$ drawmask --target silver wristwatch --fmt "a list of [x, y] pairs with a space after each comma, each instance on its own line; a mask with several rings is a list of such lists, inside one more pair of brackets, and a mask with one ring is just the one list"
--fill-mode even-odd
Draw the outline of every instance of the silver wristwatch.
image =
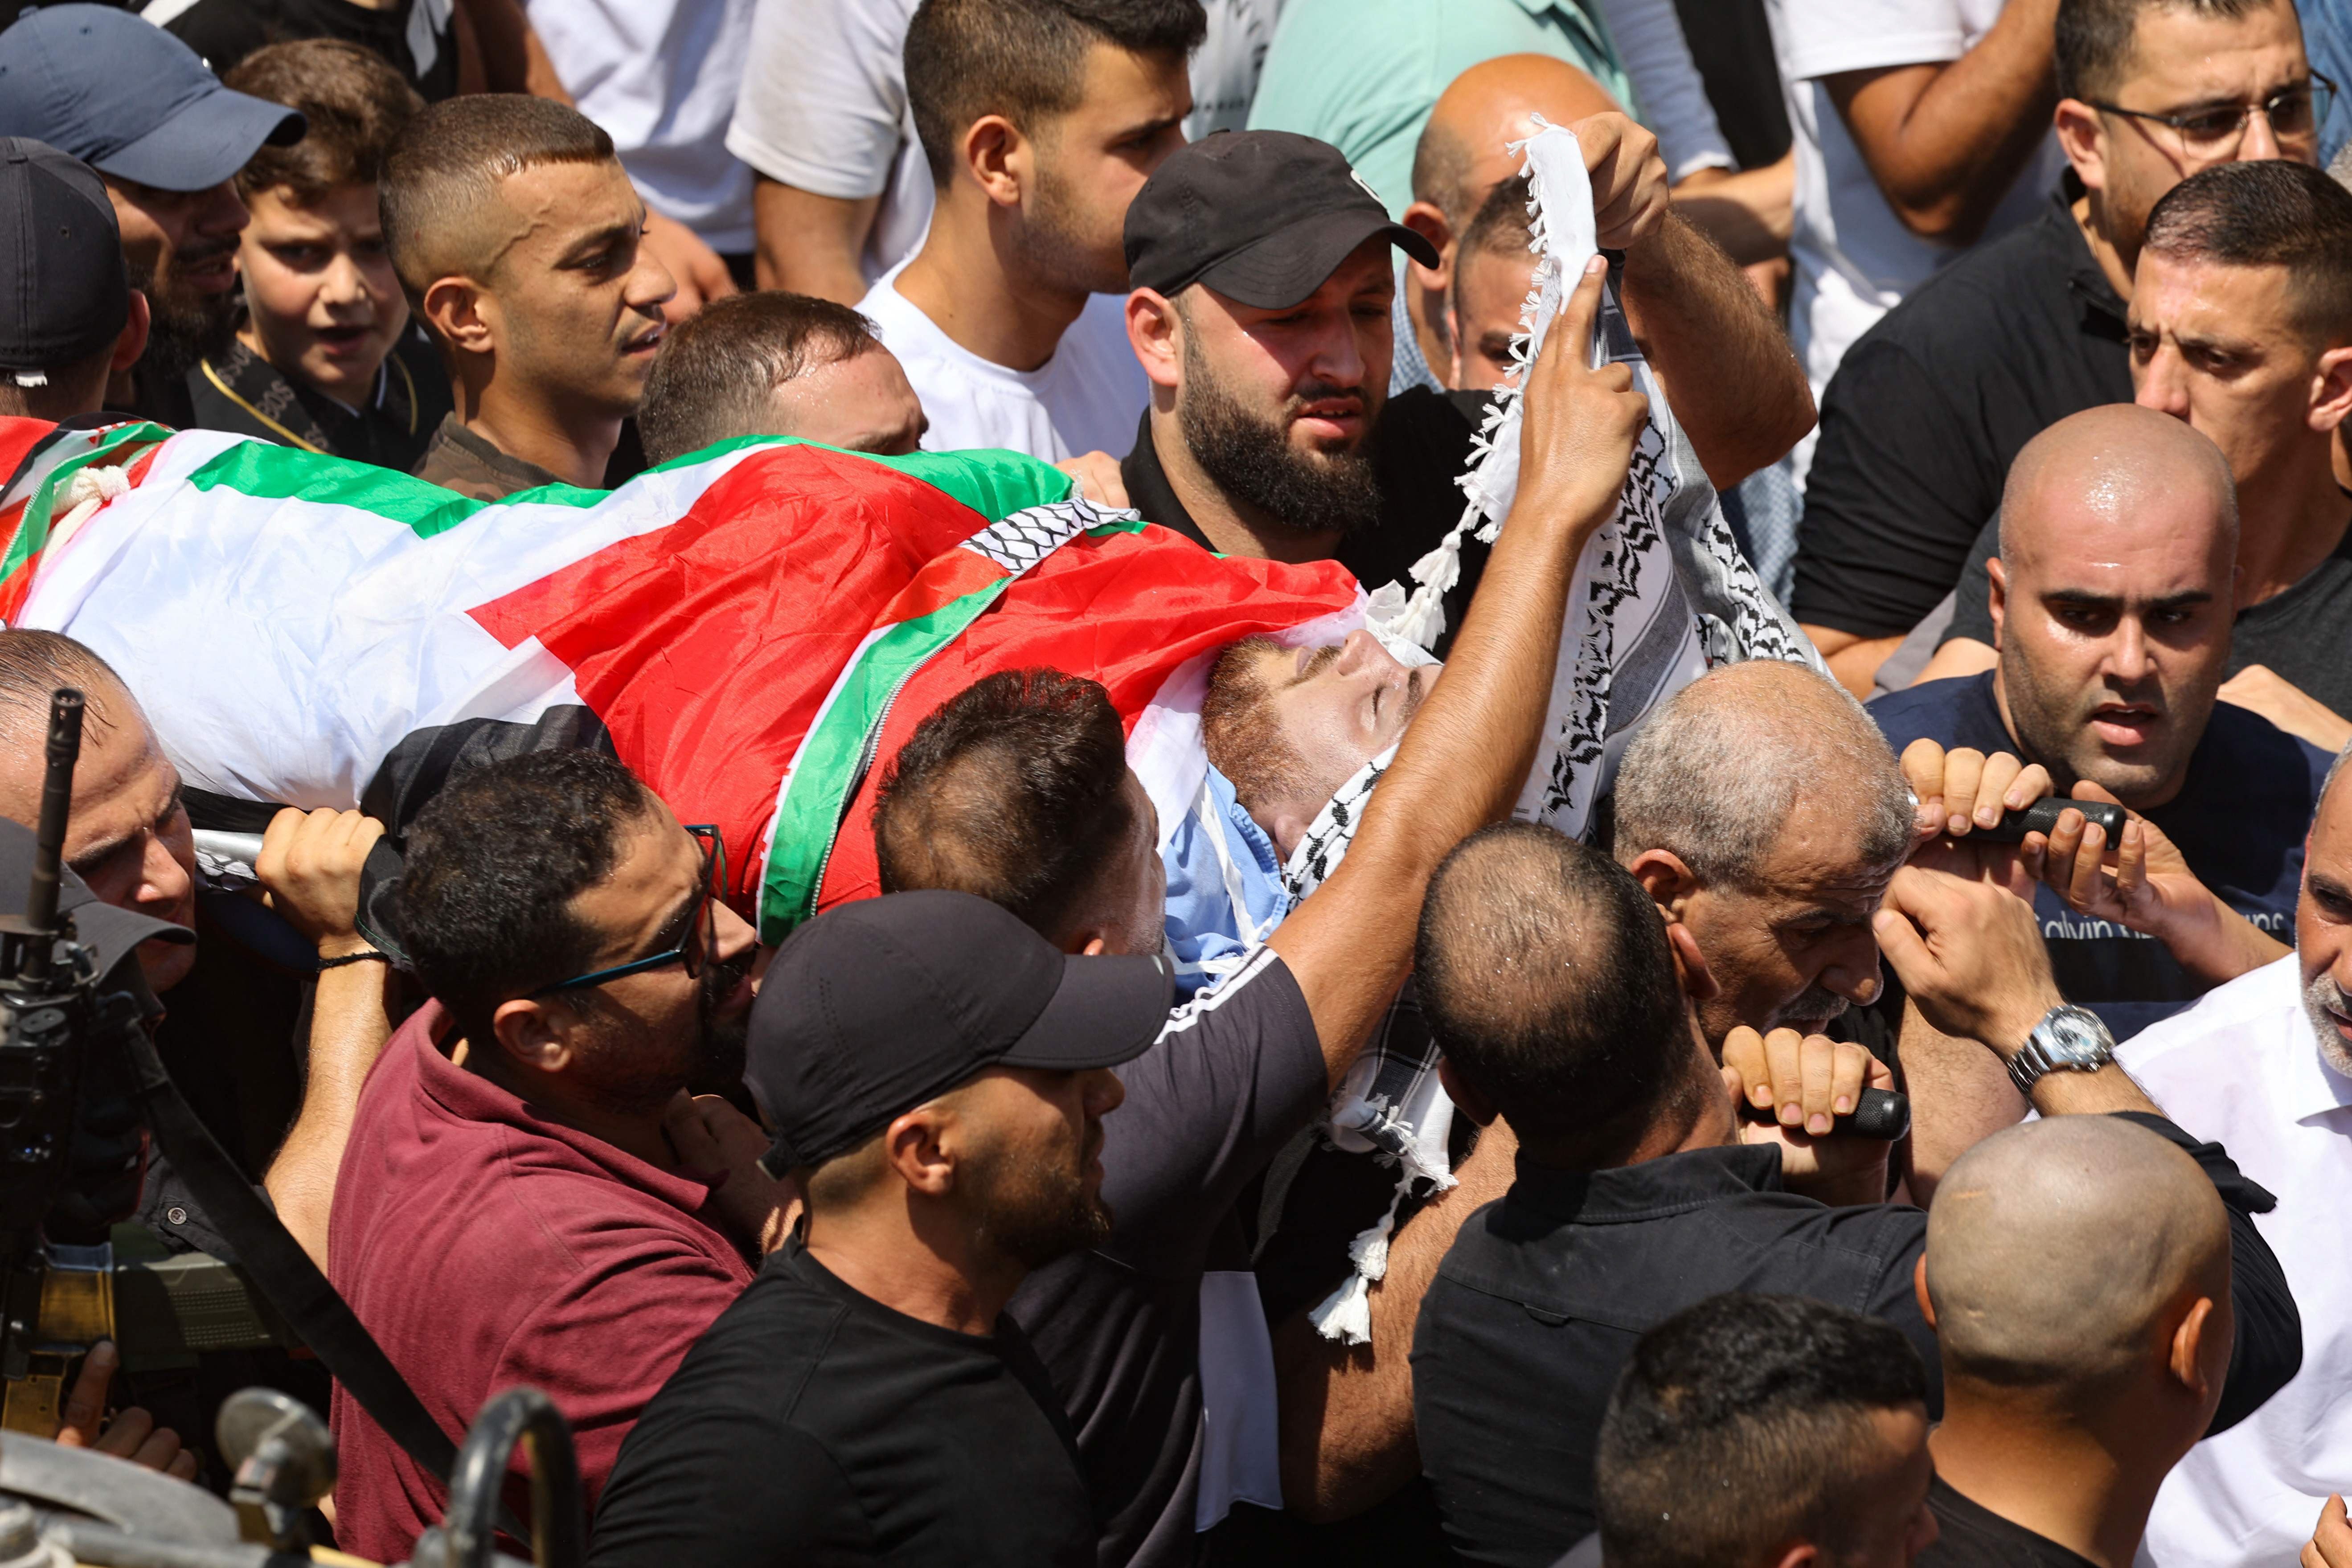
[[2030, 1096], [2034, 1084], [2052, 1071], [2094, 1072], [2114, 1061], [2114, 1039], [2108, 1028], [2095, 1014], [2076, 1005], [2062, 1005], [2051, 1009], [2032, 1031], [2024, 1047], [2007, 1065], [2010, 1075], [2019, 1089]]

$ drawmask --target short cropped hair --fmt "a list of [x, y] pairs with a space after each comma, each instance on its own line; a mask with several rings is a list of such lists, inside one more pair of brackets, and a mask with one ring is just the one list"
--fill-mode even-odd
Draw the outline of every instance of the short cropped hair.
[[235, 177], [239, 195], [249, 200], [257, 192], [284, 189], [298, 206], [314, 205], [339, 188], [378, 184], [395, 138], [424, 106], [424, 100], [402, 75], [374, 52], [350, 41], [320, 37], [270, 45], [247, 57], [223, 77], [224, 84], [237, 91], [297, 109], [304, 114], [309, 128], [299, 140], [283, 146], [264, 145]]
[[573, 915], [571, 900], [614, 870], [625, 832], [653, 813], [655, 798], [620, 763], [597, 752], [566, 750], [531, 752], [499, 759], [455, 777], [420, 810], [406, 836], [404, 868], [394, 900], [392, 921], [424, 988], [450, 1012], [457, 1028], [479, 1046], [488, 1041], [492, 1016], [501, 1002], [590, 969], [597, 954], [598, 934]]
[[53, 695], [59, 688], [79, 689], [85, 697], [85, 724], [103, 729], [121, 721], [111, 706], [115, 696], [129, 689], [117, 672], [95, 651], [63, 633], [26, 628], [0, 627], [0, 740], [16, 746], [40, 746]]
[[[1907, 785], [1885, 741], [1863, 707], [1830, 678], [1797, 665], [1759, 661], [1718, 668], [1678, 691], [1645, 717], [1620, 763], [1613, 796], [1613, 847], [1625, 864], [1652, 848], [1673, 852], [1704, 884], [1757, 890], [1764, 887], [1763, 866], [1778, 845], [1801, 788], [1857, 790], [1863, 795], [1851, 837], [1858, 863], [1892, 868], [1911, 849], [1913, 808]], [[1749, 683], [1782, 685], [1780, 693], [1748, 689]]]
[[1206, 17], [1201, 0], [924, 0], [910, 21], [904, 48], [906, 89], [919, 140], [935, 183], [945, 185], [958, 160], [962, 133], [983, 115], [1001, 114], [1025, 131], [1077, 106], [1083, 96], [1087, 49], [1098, 41], [1138, 54], [1189, 54], [1205, 36]]
[[1430, 880], [1416, 936], [1415, 973], [1423, 1016], [1454, 1071], [1492, 1102], [1525, 1142], [1585, 1146], [1600, 1163], [1611, 1151], [1594, 1145], [1622, 1129], [1643, 1127], [1695, 1051], [1685, 999], [1657, 906], [1633, 876], [1600, 851], [1540, 825], [1506, 822], [1472, 834], [1449, 854]]
[[2284, 267], [2298, 327], [2313, 342], [2333, 347], [2352, 342], [2352, 194], [2319, 169], [2289, 160], [2218, 164], [2189, 177], [2156, 203], [2148, 216], [2143, 248], [2170, 259], [2243, 267]]
[[1529, 214], [1530, 177], [1523, 174], [1497, 183], [1480, 205], [1462, 235], [1463, 252], [1485, 252], [1498, 255], [1529, 257], [1531, 265], [1532, 220]]
[[847, 306], [813, 296], [770, 290], [719, 298], [667, 334], [649, 374], [637, 424], [647, 458], [656, 464], [738, 436], [773, 433], [771, 399], [775, 389], [801, 374], [879, 346], [871, 321]]
[[889, 766], [879, 787], [872, 818], [882, 891], [941, 889], [975, 894], [1005, 909], [1055, 942], [1134, 823], [1122, 788], [1127, 773], [1122, 721], [1101, 684], [1048, 668], [1001, 671], [978, 681], [924, 717]]
[[499, 182], [530, 169], [551, 164], [606, 163], [617, 157], [608, 134], [575, 110], [542, 98], [520, 94], [467, 94], [428, 106], [413, 117], [393, 142], [383, 174], [382, 204], [385, 238], [396, 272], [415, 306], [436, 279], [474, 271], [491, 258], [478, 253], [478, 207], [496, 197]]
[[1821, 1300], [1782, 1296], [1727, 1293], [1685, 1310], [1641, 1336], [1606, 1407], [1596, 1449], [1596, 1502], [1604, 1553], [1612, 1568], [1721, 1568], [1799, 1542], [1815, 1543], [1827, 1562], [1847, 1561], [1862, 1482], [1874, 1438], [1869, 1418], [1877, 1412], [1926, 1405], [1926, 1375], [1919, 1355], [1901, 1332], [1884, 1321]]
[[2287, 0], [2060, 0], [2054, 28], [2054, 58], [2057, 86], [2061, 97], [2083, 100], [2111, 98], [2131, 69], [2137, 26], [2142, 15], [2160, 9], [2187, 12], [2200, 17], [2234, 20]]

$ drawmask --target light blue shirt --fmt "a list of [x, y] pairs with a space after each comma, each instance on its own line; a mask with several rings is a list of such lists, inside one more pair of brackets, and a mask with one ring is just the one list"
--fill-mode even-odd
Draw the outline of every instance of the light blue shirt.
[[1248, 127], [1298, 132], [1338, 146], [1396, 217], [1411, 204], [1411, 167], [1420, 133], [1437, 98], [1464, 69], [1502, 55], [1546, 53], [1580, 67], [1632, 113], [1637, 108], [1615, 45], [1599, 15], [1576, 0], [1288, 0], [1264, 66]]
[[[1288, 901], [1281, 878], [1282, 863], [1270, 838], [1239, 805], [1230, 782], [1213, 766], [1207, 772], [1202, 795], [1172, 835], [1161, 856], [1166, 872], [1166, 933], [1176, 968], [1176, 987], [1180, 1001], [1211, 987], [1287, 912]], [[1203, 819], [1202, 799], [1215, 822]]]

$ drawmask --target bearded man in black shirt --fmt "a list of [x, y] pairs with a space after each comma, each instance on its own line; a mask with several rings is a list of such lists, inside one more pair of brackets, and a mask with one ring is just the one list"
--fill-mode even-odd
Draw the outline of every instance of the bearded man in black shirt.
[[[1339, 559], [1370, 589], [1409, 579], [1410, 569], [1463, 515], [1459, 489], [1483, 397], [1416, 389], [1388, 397], [1394, 343], [1392, 244], [1428, 268], [1440, 258], [1426, 236], [1394, 223], [1334, 147], [1285, 132], [1250, 132], [1212, 137], [1171, 155], [1133, 201], [1126, 221], [1129, 334], [1153, 387], [1135, 447], [1120, 467], [1129, 500], [1147, 518], [1221, 552], [1292, 562]], [[1682, 463], [1686, 483], [1706, 473], [1735, 479], [1754, 466], [1755, 418], [1697, 418], [1706, 387], [1739, 388], [1738, 410], [1811, 410], [1804, 378], [1782, 332], [1732, 262], [1673, 213], [1654, 139], [1620, 114], [1594, 114], [1572, 124], [1591, 173], [1600, 245], [1627, 251], [1622, 316], [1609, 312], [1613, 347], [1640, 343], [1670, 399], [1689, 384], [1695, 460]], [[1458, 630], [1486, 558], [1486, 547], [1465, 541], [1459, 583], [1445, 597], [1446, 627]]]
[[1970, 543], [1995, 511], [2010, 464], [2025, 442], [2057, 419], [2131, 395], [2124, 317], [2147, 220], [2154, 204], [2184, 177], [2225, 160], [2315, 160], [2328, 87], [2310, 73], [2294, 8], [2284, 0], [2229, 6], [2157, 0], [2062, 0], [2056, 23], [2057, 132], [2074, 171], [2040, 219], [1960, 259], [1918, 289], [1851, 347], [1823, 394], [1820, 441], [1808, 476], [1791, 609], [1848, 688], [1866, 698], [1879, 665], [1958, 583]]
[[1157, 957], [1066, 957], [1007, 911], [965, 893], [924, 890], [854, 903], [817, 918], [781, 949], [751, 1017], [745, 1078], [776, 1136], [766, 1165], [793, 1173], [806, 1200], [800, 1228], [751, 1287], [707, 1331], [631, 1431], [599, 1505], [597, 1564], [967, 1563], [1018, 1568], [1092, 1568], [1096, 1516], [1060, 1401], [1005, 1304], [1031, 1270], [1107, 1237], [1102, 1121], [1125, 1098], [1113, 1068], [1142, 1053], [1160, 1033], [1172, 991], [1170, 969]]
[[2158, 1485], [2212, 1423], [2231, 1350], [2231, 1237], [2229, 1213], [2193, 1159], [2148, 1130], [2113, 1117], [2076, 1117], [2021, 1124], [1989, 1137], [1951, 1167], [1929, 1220], [1918, 1285], [1928, 1321], [1937, 1328], [1945, 1393], [1943, 1420], [1929, 1442], [1937, 1475], [1928, 1500], [1942, 1534], [1917, 1560], [1922, 1568], [2089, 1568], [2134, 1561]]

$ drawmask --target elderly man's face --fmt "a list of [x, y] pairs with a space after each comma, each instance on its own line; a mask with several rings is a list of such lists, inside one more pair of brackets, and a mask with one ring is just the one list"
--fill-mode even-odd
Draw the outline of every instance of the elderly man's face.
[[2305, 875], [2296, 913], [2296, 944], [2307, 1008], [2323, 1058], [2338, 1072], [2352, 1078], [2352, 784], [2340, 776], [2323, 800], [2306, 844]]
[[1862, 802], [1848, 794], [1828, 788], [1801, 791], [1778, 842], [1756, 870], [1752, 886], [1702, 886], [1685, 895], [1678, 915], [1692, 934], [1719, 990], [1698, 1007], [1709, 1045], [1717, 1047], [1733, 1026], [1818, 1028], [1853, 1004], [1867, 1005], [1880, 994], [1879, 955], [1869, 924], [1897, 867], [1871, 865], [1858, 858], [1855, 825], [1864, 815]]

